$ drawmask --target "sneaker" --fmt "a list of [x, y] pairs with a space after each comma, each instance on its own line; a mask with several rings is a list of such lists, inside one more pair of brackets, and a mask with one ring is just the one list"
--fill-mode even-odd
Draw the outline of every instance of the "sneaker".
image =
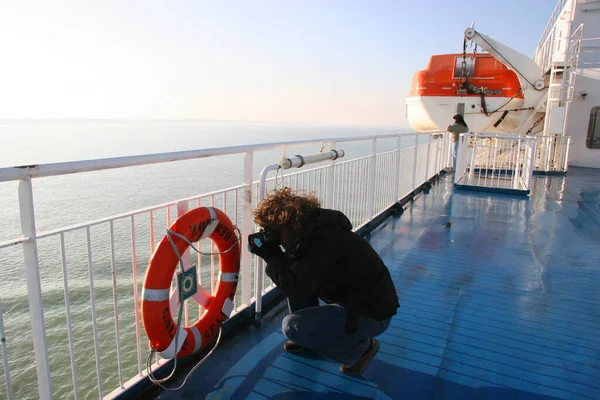
[[293, 354], [297, 353], [301, 353], [307, 350], [307, 348], [296, 343], [291, 341], [287, 341], [284, 345], [284, 350], [288, 352]]
[[352, 365], [340, 365], [340, 371], [345, 374], [353, 376], [357, 376], [361, 375], [365, 371], [373, 357], [375, 356], [378, 351], [380, 347], [379, 343], [376, 339], [372, 338], [370, 341], [370, 345], [356, 363]]

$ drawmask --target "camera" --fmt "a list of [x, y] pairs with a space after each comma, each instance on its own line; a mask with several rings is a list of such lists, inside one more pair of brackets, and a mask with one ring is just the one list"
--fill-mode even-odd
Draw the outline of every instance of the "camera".
[[274, 232], [266, 230], [262, 230], [260, 231], [249, 235], [248, 240], [249, 238], [249, 246], [255, 246], [260, 248], [267, 243], [271, 243], [279, 245], [279, 238]]

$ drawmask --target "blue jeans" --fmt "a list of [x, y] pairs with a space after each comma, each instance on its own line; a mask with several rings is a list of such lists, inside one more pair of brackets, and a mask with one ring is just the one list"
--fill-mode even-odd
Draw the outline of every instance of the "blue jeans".
[[361, 356], [370, 344], [370, 339], [383, 333], [389, 326], [391, 318], [381, 321], [377, 321], [371, 318], [359, 316], [357, 331], [351, 334], [346, 333], [345, 329], [346, 313], [345, 309], [338, 305], [328, 305], [318, 306], [318, 300], [308, 302], [311, 306], [304, 308], [290, 302], [289, 303], [291, 313], [284, 318], [282, 328], [284, 335], [290, 340], [326, 357], [346, 365], [353, 365]]

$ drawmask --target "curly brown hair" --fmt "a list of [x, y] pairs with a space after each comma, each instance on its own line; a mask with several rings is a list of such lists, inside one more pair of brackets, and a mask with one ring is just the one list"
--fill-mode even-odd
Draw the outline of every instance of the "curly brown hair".
[[263, 228], [284, 227], [294, 229], [301, 228], [304, 221], [311, 216], [316, 209], [320, 207], [320, 202], [316, 195], [306, 192], [292, 192], [291, 188], [286, 187], [281, 189], [270, 192], [265, 199], [260, 202], [254, 211], [254, 222]]

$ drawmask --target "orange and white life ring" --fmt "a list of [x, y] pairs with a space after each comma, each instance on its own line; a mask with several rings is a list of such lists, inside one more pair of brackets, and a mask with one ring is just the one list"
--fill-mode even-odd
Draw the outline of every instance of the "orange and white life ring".
[[[205, 309], [200, 318], [191, 326], [178, 329], [172, 315], [170, 304], [171, 296], [177, 296], [177, 293], [170, 293], [171, 282], [179, 261], [167, 235], [163, 238], [152, 256], [145, 274], [142, 293], [142, 316], [144, 328], [152, 348], [164, 358], [189, 355], [205, 347], [219, 331], [220, 326], [230, 315], [234, 307], [233, 302], [237, 287], [240, 265], [240, 246], [231, 221], [222, 211], [209, 207], [199, 207], [182, 214], [172, 225], [170, 230], [184, 236], [191, 244], [207, 237], [212, 239], [218, 248], [219, 256], [219, 277], [216, 288], [216, 293], [212, 296], [198, 284], [197, 293], [191, 297]], [[183, 254], [189, 246], [187, 242], [181, 238], [172, 235], [171, 239], [177, 247], [179, 254]], [[179, 331], [176, 350], [174, 337]]]

